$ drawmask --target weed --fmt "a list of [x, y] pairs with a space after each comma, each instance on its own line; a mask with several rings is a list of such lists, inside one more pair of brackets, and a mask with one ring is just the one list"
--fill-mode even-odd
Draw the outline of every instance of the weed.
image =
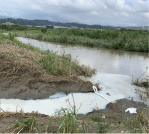
[[10, 33], [9, 34], [8, 33], [10, 40], [14, 40], [14, 35]]
[[64, 115], [64, 118], [62, 122], [61, 121], [58, 129], [58, 131], [62, 130], [64, 134], [65, 133], [77, 133], [77, 123], [76, 115], [73, 110], [72, 112], [70, 109], [64, 108], [60, 108], [62, 109], [58, 111], [58, 115]]
[[13, 56], [13, 53], [9, 51], [7, 51], [6, 54], [10, 56]]
[[92, 120], [95, 122], [97, 122], [97, 125], [93, 126], [95, 127], [95, 131], [96, 129], [98, 133], [104, 133], [108, 131], [109, 130], [109, 126], [107, 122], [106, 122], [102, 119], [98, 117], [91, 117], [91, 121]]
[[126, 127], [128, 128], [129, 132], [134, 133], [148, 133], [149, 131], [149, 114], [147, 113], [141, 112], [139, 113], [133, 118], [122, 119], [121, 121], [125, 126]]
[[[66, 108], [62, 108], [58, 111], [56, 113], [60, 116], [64, 116], [64, 118], [60, 123], [58, 130], [58, 132], [62, 131], [64, 133], [77, 133], [78, 131], [77, 116], [77, 111], [79, 110], [76, 110], [75, 102], [74, 101], [74, 97], [73, 100], [74, 106], [71, 105], [68, 99], [69, 104], [71, 107], [71, 109]], [[72, 96], [73, 98], [73, 95]]]
[[36, 132], [37, 130], [36, 125], [37, 127], [37, 122], [35, 117], [33, 116], [28, 117], [30, 118], [24, 119], [17, 119], [14, 123], [15, 127], [19, 127], [21, 131], [22, 130], [27, 130], [29, 132]]

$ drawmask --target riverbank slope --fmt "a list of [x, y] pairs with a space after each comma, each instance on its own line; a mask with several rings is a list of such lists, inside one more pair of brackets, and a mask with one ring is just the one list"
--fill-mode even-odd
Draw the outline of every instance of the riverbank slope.
[[52, 52], [48, 51], [42, 51], [32, 46], [23, 44], [13, 38], [13, 39], [9, 36], [0, 35], [1, 36], [0, 43], [0, 85], [0, 98], [5, 98], [10, 99], [8, 98], [31, 99], [36, 99], [47, 98], [52, 95], [58, 92], [64, 92], [67, 94], [71, 92], [79, 92], [86, 93], [92, 90], [92, 83], [83, 81], [76, 77], [80, 75], [87, 76], [91, 76], [95, 71], [83, 65], [79, 65], [76, 61], [72, 61], [64, 56], [59, 56]]
[[[0, 89], [0, 98], [4, 98], [37, 99], [48, 98], [49, 96], [61, 91], [66, 93], [75, 92], [80, 92], [85, 93], [93, 91], [92, 88], [92, 83], [83, 81], [77, 78], [78, 75], [91, 76], [95, 71], [87, 67], [78, 65], [76, 61], [72, 61], [64, 56], [57, 56], [56, 54], [49, 51], [42, 51], [32, 46], [23, 44], [16, 40], [11, 35], [7, 36], [0, 34]], [[118, 132], [116, 133], [124, 132], [128, 133], [129, 132], [148, 133], [149, 127], [149, 114], [148, 107], [142, 103], [135, 102], [132, 100], [121, 99], [123, 100], [117, 100], [116, 104], [109, 103], [105, 110], [96, 109], [92, 112], [85, 116], [83, 115], [77, 115], [77, 112], [73, 109], [71, 110], [62, 108], [60, 112], [66, 116], [63, 117], [57, 113], [54, 117], [47, 116], [34, 111], [31, 113], [25, 113], [21, 110], [15, 112], [3, 111], [0, 106], [0, 132], [5, 133], [37, 133], [41, 133], [49, 132], [47, 133], [78, 132], [82, 133], [95, 132], [99, 133], [112, 132]], [[125, 113], [125, 109], [132, 107], [137, 108], [137, 114]], [[51, 108], [48, 105], [47, 108]], [[76, 108], [73, 105], [72, 108]]]

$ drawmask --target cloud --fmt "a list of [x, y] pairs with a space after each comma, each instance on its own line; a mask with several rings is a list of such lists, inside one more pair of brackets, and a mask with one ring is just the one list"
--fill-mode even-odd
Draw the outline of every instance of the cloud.
[[120, 26], [126, 26], [137, 25], [139, 26], [148, 25], [149, 13], [148, 8], [149, 0], [35, 0], [5, 0], [0, 0], [0, 16], [14, 17], [16, 18], [37, 19], [45, 19], [53, 21], [68, 22], [75, 22], [91, 24], [107, 25]]

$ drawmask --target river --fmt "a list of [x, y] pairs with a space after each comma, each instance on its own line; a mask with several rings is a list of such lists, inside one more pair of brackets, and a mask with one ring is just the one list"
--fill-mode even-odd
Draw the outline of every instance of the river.
[[[143, 73], [149, 65], [149, 60], [148, 53], [135, 52], [123, 51], [119, 50], [88, 48], [89, 47], [75, 46], [63, 45], [57, 44], [38, 41], [33, 39], [29, 39], [20, 37], [16, 37], [19, 41], [35, 46], [43, 50], [50, 50], [56, 52], [59, 54], [71, 54], [72, 58], [79, 60], [80, 64], [87, 65], [97, 70], [96, 74], [89, 78], [84, 78], [80, 76], [80, 78], [88, 80], [94, 83], [99, 83], [99, 86], [103, 89], [99, 92], [111, 101], [123, 98], [132, 99], [136, 101], [142, 101], [139, 94], [137, 93], [135, 89], [140, 89], [140, 88], [131, 84], [132, 78], [135, 79], [143, 74]], [[9, 109], [10, 111], [14, 111], [17, 109], [22, 109], [26, 112], [37, 111], [44, 114], [53, 115], [56, 110], [62, 107], [68, 107], [68, 103], [66, 103], [66, 99], [70, 99], [71, 105], [73, 102], [71, 94], [66, 95], [63, 93], [57, 93], [57, 94], [49, 97], [49, 98], [41, 100], [30, 100], [8, 99], [1, 99], [1, 107], [5, 110]], [[77, 108], [81, 107], [77, 113], [85, 114], [93, 110], [97, 107], [103, 110], [108, 102], [104, 99], [98, 95], [94, 93], [85, 93], [87, 94], [79, 93], [73, 93], [74, 97]], [[149, 99], [147, 99], [146, 104], [149, 105]]]

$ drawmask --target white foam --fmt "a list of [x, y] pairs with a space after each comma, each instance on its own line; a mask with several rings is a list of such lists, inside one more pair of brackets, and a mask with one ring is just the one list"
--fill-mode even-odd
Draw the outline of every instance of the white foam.
[[[65, 108], [70, 108], [70, 106], [67, 100], [69, 100], [71, 105], [75, 105], [73, 103], [72, 94], [67, 95], [61, 92], [54, 94], [47, 99], [35, 100], [30, 100], [10, 99], [1, 99], [1, 107], [3, 110], [14, 111], [18, 111], [22, 109], [24, 112], [28, 112], [37, 111], [40, 113], [50, 115], [54, 115], [54, 114], [58, 109]], [[101, 94], [107, 98], [112, 101], [124, 98], [132, 98], [137, 101], [141, 101], [139, 94], [135, 93], [135, 91], [134, 87], [130, 82], [131, 78], [127, 76], [122, 75], [104, 74], [97, 73], [91, 80], [94, 82], [97, 82], [97, 80], [101, 81], [102, 90], [100, 91], [100, 95]], [[78, 114], [86, 114], [89, 112], [93, 111], [95, 108], [104, 109], [109, 102], [104, 99], [98, 95], [94, 93], [74, 93], [73, 95], [75, 102], [76, 108], [79, 109]], [[149, 100], [145, 103], [149, 104]]]
[[67, 95], [63, 92], [59, 92], [55, 94], [50, 96], [49, 98], [52, 99], [63, 97], [65, 97]]
[[[4, 110], [10, 111], [14, 111], [15, 112], [17, 108], [17, 112], [18, 111], [22, 109], [24, 112], [28, 112], [37, 111], [40, 113], [46, 114], [49, 115], [53, 115], [58, 109], [65, 108], [71, 108], [70, 105], [71, 103], [72, 107], [74, 105], [73, 101], [72, 94], [67, 94], [69, 95], [64, 97], [53, 99], [33, 100], [29, 100], [11, 99], [1, 99], [1, 108]], [[87, 113], [92, 111], [97, 107], [100, 109], [104, 109], [105, 107], [109, 102], [108, 102], [99, 96], [93, 93], [74, 93], [73, 96], [75, 101], [76, 109], [80, 109], [78, 110], [78, 114], [87, 114]], [[123, 97], [125, 96], [116, 94], [111, 96], [105, 94], [108, 99], [114, 100], [122, 98], [125, 98]], [[67, 100], [69, 100], [70, 104], [69, 104]]]
[[[72, 57], [76, 58], [76, 55], [80, 54], [79, 57], [81, 57], [81, 63], [83, 63], [86, 65], [90, 65], [94, 68], [96, 68], [98, 72], [109, 72], [107, 73], [98, 73], [95, 75], [90, 79], [89, 78], [87, 79], [94, 83], [100, 82], [99, 86], [103, 89], [99, 92], [107, 98], [112, 101], [119, 99], [126, 98], [130, 99], [130, 98], [136, 101], [142, 101], [139, 95], [140, 94], [137, 94], [135, 90], [135, 86], [131, 85], [132, 78], [128, 76], [127, 75], [138, 73], [142, 72], [143, 69], [144, 71], [144, 66], [149, 66], [148, 65], [148, 58], [144, 59], [140, 61], [140, 59], [138, 63], [138, 56], [136, 56], [134, 60], [134, 58], [128, 58], [129, 56], [129, 52], [125, 54], [123, 59], [123, 56], [118, 56], [117, 54], [113, 57], [113, 53], [111, 53], [111, 50], [105, 50], [102, 54], [102, 51], [96, 50], [95, 49], [92, 53], [91, 50], [86, 48], [78, 49], [78, 47], [69, 47], [68, 50], [65, 48], [66, 53], [71, 53]], [[1, 103], [1, 106], [0, 106], [3, 110], [14, 111], [22, 109], [24, 112], [28, 112], [37, 111], [41, 113], [49, 115], [53, 115], [57, 109], [60, 109], [61, 107], [68, 108], [70, 107], [68, 103], [68, 102], [65, 101], [69, 99], [71, 104], [73, 105], [73, 102], [71, 94], [67, 95], [63, 93], [58, 93], [56, 94], [51, 96], [47, 99], [37, 100], [30, 100], [8, 99], [0, 99]], [[72, 95], [74, 95], [75, 103], [78, 110], [79, 106], [80, 108], [78, 112], [80, 114], [85, 114], [92, 111], [96, 106], [100, 109], [104, 109], [108, 103], [107, 101], [98, 95], [94, 93], [76, 93]], [[19, 38], [19, 40], [23, 40], [24, 43], [29, 43], [45, 50], [49, 49], [54, 51], [61, 50], [62, 46], [58, 45], [54, 45], [49, 43], [41, 42], [35, 40], [22, 38]], [[112, 74], [107, 74], [109, 73], [115, 73], [128, 74], [126, 75]], [[146, 104], [149, 105], [149, 99], [147, 99]], [[139, 55], [141, 59], [143, 58], [143, 55]], [[87, 57], [86, 53], [88, 50], [88, 56], [90, 57]], [[110, 57], [113, 60], [109, 60]], [[144, 65], [144, 63], [147, 63], [147, 64]], [[137, 69], [134, 67], [137, 66]], [[96, 53], [96, 55], [93, 54]], [[110, 66], [113, 65], [113, 67]], [[139, 89], [139, 87], [136, 88]], [[132, 54], [131, 52], [130, 55]], [[97, 55], [100, 54], [102, 55]]]

